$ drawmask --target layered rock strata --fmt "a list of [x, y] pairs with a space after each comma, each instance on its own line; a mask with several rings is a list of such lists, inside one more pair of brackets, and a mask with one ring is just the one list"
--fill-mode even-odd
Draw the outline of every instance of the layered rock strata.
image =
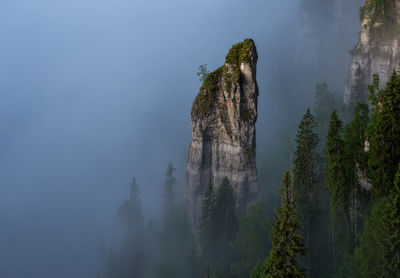
[[361, 8], [362, 29], [360, 33], [359, 41], [352, 52], [353, 57], [350, 70], [348, 81], [345, 88], [344, 101], [347, 105], [362, 101], [367, 101], [368, 97], [368, 91], [367, 86], [372, 83], [372, 78], [373, 74], [378, 74], [380, 78], [380, 83], [383, 87], [387, 82], [393, 69], [399, 68], [400, 62], [400, 0], [391, 1], [389, 6], [383, 6], [378, 10], [372, 6], [371, 0], [367, 0], [363, 8]]
[[198, 228], [198, 220], [201, 214], [201, 205], [204, 193], [209, 183], [212, 182], [216, 191], [225, 176], [227, 177], [235, 192], [238, 210], [246, 209], [250, 204], [256, 200], [259, 190], [255, 158], [256, 154], [256, 131], [258, 88], [256, 77], [257, 51], [253, 40], [247, 39], [233, 46], [226, 57], [225, 64], [207, 76], [193, 104], [191, 114], [192, 140], [189, 150], [186, 179], [186, 204], [193, 226]]

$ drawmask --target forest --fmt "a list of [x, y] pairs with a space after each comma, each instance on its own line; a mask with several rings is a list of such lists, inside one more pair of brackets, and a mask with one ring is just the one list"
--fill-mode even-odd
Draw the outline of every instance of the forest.
[[[365, 78], [359, 65], [355, 72], [355, 81], [350, 89], [352, 97], [348, 106], [337, 100], [336, 93], [330, 91], [326, 82], [315, 84], [313, 103], [309, 104], [301, 119], [297, 119], [298, 127], [294, 138], [287, 138], [287, 149], [279, 154], [287, 161], [287, 169], [281, 173], [280, 188], [275, 197], [265, 194], [245, 211], [237, 209], [234, 190], [226, 176], [219, 185], [209, 181], [202, 197], [198, 231], [193, 232], [185, 205], [176, 198], [176, 187], [175, 168], [171, 160], [167, 165], [163, 190], [162, 218], [156, 223], [151, 219], [144, 219], [140, 201], [140, 189], [134, 177], [130, 190], [129, 197], [119, 208], [118, 218], [124, 225], [124, 239], [118, 252], [108, 254], [104, 277], [249, 277], [253, 278], [274, 277], [400, 277], [400, 68], [393, 70], [387, 83], [382, 85], [378, 74], [373, 74], [371, 84], [365, 85]], [[360, 20], [370, 17], [369, 28], [381, 20], [389, 27], [394, 24], [395, 14], [392, 1], [368, 1], [360, 10]], [[225, 69], [220, 68], [214, 73], [209, 72], [206, 65], [201, 65], [197, 74], [205, 89], [211, 81], [216, 91], [216, 76]], [[265, 169], [258, 169], [262, 176]], [[368, 92], [368, 100], [362, 97]]]
[[257, 0], [252, 5], [240, 0], [195, 2], [175, 0], [167, 3], [157, 0], [75, 1], [60, 3], [43, 0], [37, 5], [20, 0], [4, 4], [4, 17], [0, 22], [0, 32], [7, 42], [0, 49], [0, 125], [3, 132], [0, 142], [0, 278], [34, 277], [165, 278], [400, 278], [400, 5], [398, 0], [295, 0], [291, 2], [269, 3]]
[[217, 188], [210, 182], [203, 198], [199, 236], [200, 252], [197, 252], [195, 241], [191, 232], [183, 204], [176, 202], [174, 189], [176, 183], [173, 163], [169, 163], [165, 174], [162, 222], [157, 225], [150, 219], [145, 223], [140, 202], [139, 188], [134, 178], [131, 185], [129, 199], [122, 204], [118, 212], [118, 218], [124, 223], [125, 235], [120, 253], [109, 255], [106, 277], [302, 277], [399, 277], [400, 257], [400, 153], [400, 74], [394, 70], [385, 88], [379, 89], [379, 77], [374, 75], [374, 83], [369, 86], [369, 96], [370, 106], [364, 103], [355, 104], [352, 117], [345, 108], [335, 105], [333, 94], [329, 92], [326, 83], [317, 84], [312, 112], [308, 108], [300, 121], [296, 137], [293, 163], [283, 175], [279, 193], [280, 203], [272, 215], [269, 200], [261, 200], [239, 216], [236, 211], [233, 190], [226, 178]]

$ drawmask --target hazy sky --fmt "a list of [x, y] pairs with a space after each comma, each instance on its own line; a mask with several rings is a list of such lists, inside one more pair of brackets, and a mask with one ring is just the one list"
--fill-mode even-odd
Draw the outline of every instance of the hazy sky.
[[[142, 192], [142, 202], [148, 214], [154, 214], [158, 211], [164, 172], [170, 157], [181, 170], [185, 165], [186, 153], [191, 138], [190, 121], [191, 104], [200, 86], [196, 72], [199, 64], [207, 64], [211, 70], [221, 65], [231, 45], [248, 37], [255, 39], [260, 57], [258, 71], [260, 90], [260, 110], [278, 112], [275, 103], [276, 92], [267, 89], [268, 76], [286, 66], [295, 53], [297, 13], [297, 0], [208, 0], [202, 1], [180, 0], [35, 0], [1, 0], [0, 6], [0, 278], [38, 277], [79, 278], [95, 277], [101, 261], [100, 243], [119, 229], [115, 217], [118, 206], [127, 195], [132, 175], [136, 176]], [[266, 116], [259, 119], [258, 128], [267, 128], [277, 124], [268, 121]]]

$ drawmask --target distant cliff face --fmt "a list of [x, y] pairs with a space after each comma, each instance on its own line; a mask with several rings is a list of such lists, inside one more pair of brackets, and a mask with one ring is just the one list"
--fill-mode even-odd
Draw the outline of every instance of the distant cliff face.
[[349, 104], [361, 101], [367, 101], [368, 95], [367, 85], [372, 84], [372, 74], [378, 74], [382, 85], [386, 84], [393, 69], [398, 68], [400, 61], [400, 0], [390, 1], [384, 1], [390, 4], [381, 4], [386, 6], [379, 7], [379, 10], [372, 7], [373, 0], [367, 0], [363, 8], [361, 16], [362, 18], [362, 28], [359, 41], [352, 53], [353, 55], [348, 82], [345, 88], [344, 99], [345, 104]]
[[256, 149], [256, 131], [258, 87], [256, 80], [256, 73], [257, 53], [254, 41], [247, 39], [241, 43], [234, 45], [228, 54], [224, 65], [208, 75], [201, 88], [193, 104], [191, 113], [192, 139], [189, 151], [187, 173], [186, 203], [194, 226], [197, 227], [197, 221], [201, 213], [201, 202], [206, 188], [210, 180], [213, 182], [215, 190], [220, 185], [224, 176], [228, 178], [235, 192], [238, 208], [245, 208], [255, 200], [259, 191], [255, 159]]

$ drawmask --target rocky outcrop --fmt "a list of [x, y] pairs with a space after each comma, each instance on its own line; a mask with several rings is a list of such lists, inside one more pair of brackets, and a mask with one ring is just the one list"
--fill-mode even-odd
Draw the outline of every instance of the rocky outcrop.
[[378, 9], [372, 7], [372, 1], [367, 0], [361, 11], [362, 27], [359, 41], [355, 48], [352, 52], [353, 58], [350, 68], [350, 72], [344, 95], [344, 103], [348, 105], [363, 101], [367, 101], [368, 93], [367, 85], [372, 83], [372, 78], [373, 74], [378, 74], [380, 78], [380, 85], [386, 84], [392, 71], [399, 66], [400, 60], [400, 1], [396, 0], [384, 5], [391, 5], [389, 6], [383, 6]]
[[255, 159], [256, 149], [256, 131], [258, 88], [256, 77], [257, 51], [253, 40], [247, 39], [241, 43], [234, 45], [227, 55], [225, 64], [207, 76], [193, 104], [191, 113], [192, 139], [188, 157], [187, 174], [186, 203], [190, 217], [195, 228], [197, 225], [197, 221], [201, 213], [201, 203], [206, 187], [210, 181], [214, 184], [214, 188], [218, 188], [224, 177], [228, 178], [235, 192], [238, 209], [245, 208], [256, 199], [259, 191]]

